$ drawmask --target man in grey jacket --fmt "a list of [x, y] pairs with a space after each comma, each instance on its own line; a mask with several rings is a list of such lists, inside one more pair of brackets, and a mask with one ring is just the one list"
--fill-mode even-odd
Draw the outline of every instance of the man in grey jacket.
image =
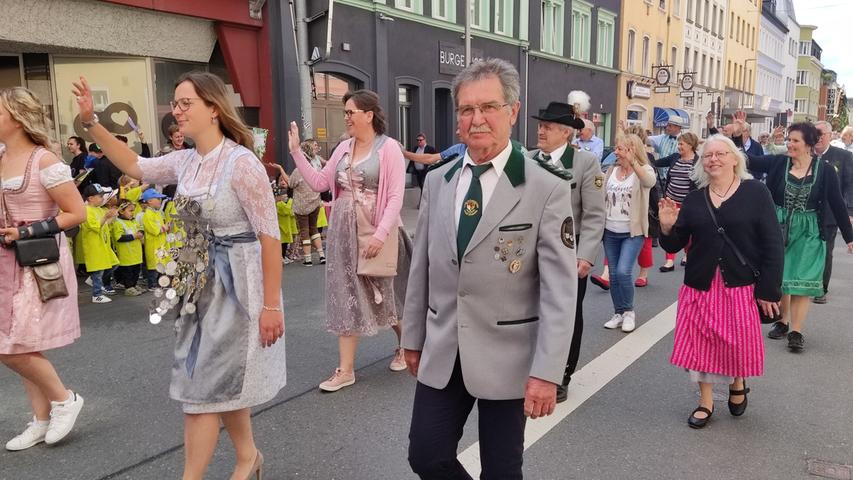
[[402, 342], [410, 372], [418, 377], [410, 432], [409, 464], [422, 479], [472, 479], [455, 456], [464, 425], [475, 402], [478, 406], [482, 478], [521, 479], [525, 420], [554, 413], [557, 385], [561, 384], [573, 328], [577, 282], [575, 243], [571, 205], [571, 188], [562, 171], [550, 172], [528, 159], [510, 143], [510, 134], [520, 109], [518, 73], [512, 65], [498, 58], [472, 64], [454, 79], [453, 90], [460, 136], [467, 147], [464, 155], [428, 172], [419, 215], [404, 311]]
[[537, 129], [538, 149], [530, 152], [530, 157], [544, 165], [551, 165], [565, 170], [571, 174], [572, 202], [577, 250], [577, 263], [578, 279], [576, 311], [573, 335], [562, 384], [557, 387], [557, 404], [567, 399], [567, 388], [576, 369], [579, 358], [580, 346], [583, 330], [583, 301], [585, 296], [588, 275], [598, 255], [603, 235], [605, 220], [605, 201], [603, 185], [604, 179], [597, 157], [589, 152], [572, 148], [570, 143], [576, 129], [583, 127], [584, 123], [577, 117], [573, 107], [565, 103], [551, 102], [548, 107], [531, 117], [540, 121]]

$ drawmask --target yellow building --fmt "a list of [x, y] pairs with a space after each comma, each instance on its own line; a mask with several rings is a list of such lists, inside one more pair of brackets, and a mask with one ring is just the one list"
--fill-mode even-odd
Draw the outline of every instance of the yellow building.
[[[617, 119], [640, 125], [649, 130], [660, 131], [666, 122], [666, 116], [670, 114], [685, 117], [687, 112], [676, 110], [678, 104], [677, 73], [682, 71], [683, 25], [686, 2], [679, 0], [631, 0], [622, 2], [621, 19], [621, 46], [619, 53], [620, 80], [617, 95]], [[668, 75], [661, 73], [654, 66], [667, 65]], [[669, 88], [670, 92], [664, 93], [665, 87]], [[661, 115], [656, 116], [655, 107]]]
[[762, 0], [729, 0], [728, 17], [728, 28], [726, 32], [725, 62], [726, 68], [726, 89], [723, 107], [723, 114], [728, 115], [738, 110], [746, 110], [748, 114], [752, 111], [754, 104], [754, 96], [755, 90], [760, 20], [762, 4]]

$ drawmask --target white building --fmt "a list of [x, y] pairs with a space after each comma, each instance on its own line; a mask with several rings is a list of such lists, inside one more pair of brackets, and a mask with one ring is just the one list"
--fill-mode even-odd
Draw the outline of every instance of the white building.
[[705, 128], [705, 115], [714, 108], [713, 104], [717, 101], [725, 87], [724, 83], [725, 33], [724, 23], [727, 16], [728, 0], [686, 0], [686, 13], [684, 27], [683, 72], [693, 73], [694, 87], [693, 96], [681, 97], [682, 108], [689, 113], [691, 125], [689, 130], [702, 136]]
[[748, 120], [753, 126], [753, 138], [764, 132], [770, 132], [775, 125], [790, 123], [788, 112], [794, 109], [795, 80], [798, 56], [799, 28], [794, 15], [792, 0], [764, 0], [759, 33], [759, 46], [757, 58], [758, 69], [754, 107], [748, 111]]

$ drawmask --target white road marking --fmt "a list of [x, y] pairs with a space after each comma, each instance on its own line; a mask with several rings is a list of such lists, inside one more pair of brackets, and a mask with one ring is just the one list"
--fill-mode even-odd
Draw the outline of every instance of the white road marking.
[[[553, 415], [534, 420], [528, 420], [525, 431], [524, 450], [528, 449], [581, 405], [637, 360], [674, 329], [677, 303], [674, 303], [648, 321], [576, 372], [573, 376], [567, 400], [557, 406]], [[479, 448], [479, 442], [476, 442], [459, 454], [457, 458], [473, 478], [478, 478], [481, 472]]]

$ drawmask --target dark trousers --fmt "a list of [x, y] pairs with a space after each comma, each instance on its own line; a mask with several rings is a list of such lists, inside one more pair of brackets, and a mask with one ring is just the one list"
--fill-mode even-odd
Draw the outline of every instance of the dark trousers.
[[583, 303], [588, 281], [588, 275], [587, 277], [578, 279], [576, 314], [572, 338], [564, 375], [563, 380], [563, 385], [569, 385], [571, 379], [571, 375], [575, 372], [579, 359], [581, 340], [583, 332]]
[[826, 240], [826, 247], [825, 268], [823, 278], [824, 295], [828, 292], [829, 285], [832, 271], [833, 255], [833, 250], [838, 230], [838, 226], [824, 227], [824, 236]]
[[156, 269], [146, 269], [146, 275], [147, 285], [148, 289], [153, 289], [159, 287], [158, 280], [160, 276]]
[[116, 267], [115, 276], [116, 280], [127, 288], [136, 287], [140, 274], [142, 264], [137, 264], [139, 265], [123, 266]]
[[426, 175], [428, 171], [428, 168], [420, 169], [414, 168], [414, 172], [416, 181], [419, 188], [423, 190]]
[[470, 395], [464, 385], [460, 361], [458, 357], [448, 385], [443, 389], [436, 389], [417, 382], [409, 437], [409, 463], [414, 472], [423, 480], [472, 480], [457, 458], [458, 443], [463, 434], [463, 428], [476, 400], [480, 419], [478, 424], [482, 472], [480, 478], [484, 480], [500, 479], [504, 480], [522, 479], [522, 470], [524, 431], [526, 419], [523, 412], [523, 399], [507, 400], [490, 400], [478, 399]]

